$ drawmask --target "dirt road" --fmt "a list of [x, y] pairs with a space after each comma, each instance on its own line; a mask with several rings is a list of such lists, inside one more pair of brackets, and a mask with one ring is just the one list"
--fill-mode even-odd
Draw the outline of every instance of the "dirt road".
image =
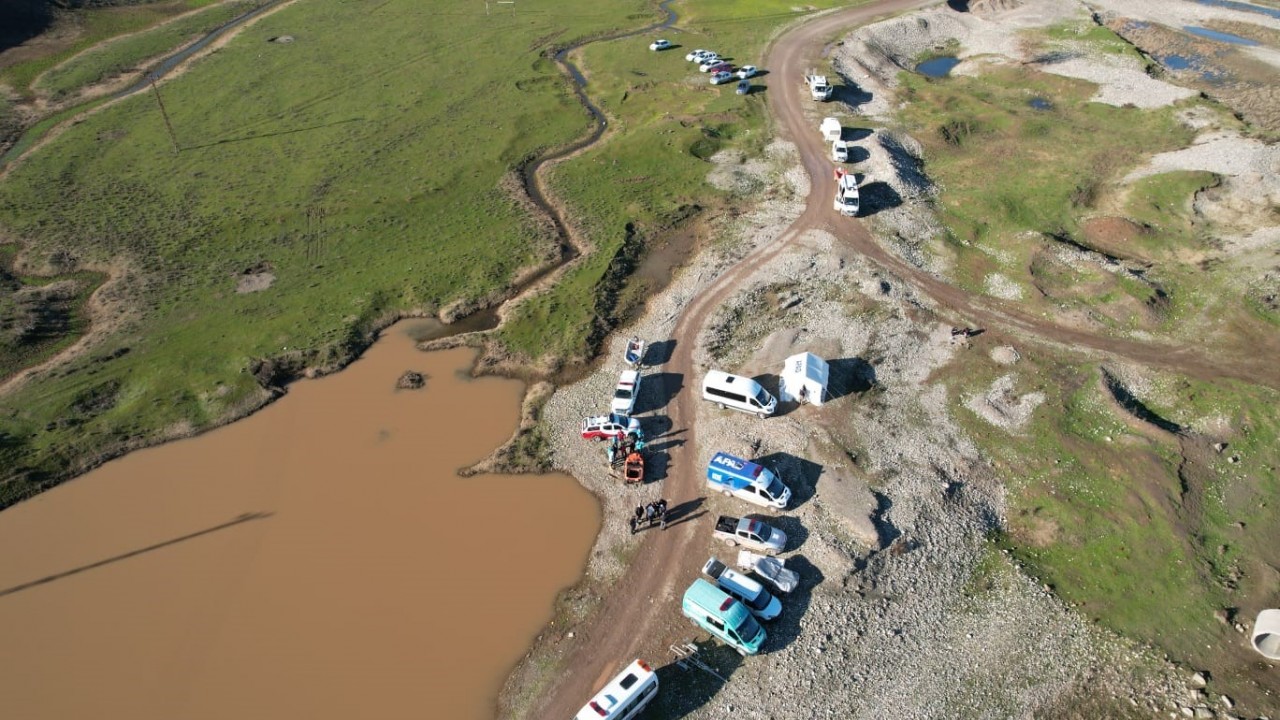
[[[766, 94], [778, 134], [795, 142], [813, 186], [804, 212], [783, 234], [745, 257], [692, 300], [681, 315], [674, 330], [675, 350], [663, 371], [683, 388], [667, 406], [673, 430], [685, 442], [671, 451], [671, 469], [662, 493], [675, 507], [703, 496], [700, 468], [696, 466], [697, 429], [694, 425], [696, 392], [686, 388], [697, 383], [693, 355], [696, 340], [715, 312], [752, 273], [782, 252], [800, 234], [815, 227], [826, 230], [934, 300], [961, 321], [1024, 340], [1038, 340], [1119, 357], [1204, 378], [1233, 377], [1280, 388], [1280, 367], [1266, 362], [1274, 353], [1258, 353], [1255, 358], [1216, 364], [1195, 350], [1099, 336], [1019, 312], [1008, 303], [971, 295], [901, 261], [881, 248], [859, 221], [839, 216], [833, 209], [834, 183], [825, 145], [804, 112], [812, 102], [800, 80], [804, 68], [814, 63], [822, 44], [853, 27], [883, 16], [934, 4], [936, 0], [889, 0], [816, 17], [780, 36], [768, 50], [764, 64], [773, 79]], [[705, 520], [675, 523], [665, 532], [647, 533], [626, 574], [607, 594], [595, 616], [576, 631], [554, 686], [533, 704], [529, 718], [569, 717], [625, 663], [640, 656], [659, 666], [670, 660], [669, 645], [692, 634], [679, 609], [681, 592], [697, 574], [709, 540], [711, 524]]]

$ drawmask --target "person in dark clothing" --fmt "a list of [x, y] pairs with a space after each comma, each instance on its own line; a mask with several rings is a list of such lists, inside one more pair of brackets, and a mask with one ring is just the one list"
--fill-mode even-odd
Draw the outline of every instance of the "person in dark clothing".
[[636, 516], [632, 516], [629, 520], [630, 533], [633, 535], [637, 532], [637, 528], [638, 524]]

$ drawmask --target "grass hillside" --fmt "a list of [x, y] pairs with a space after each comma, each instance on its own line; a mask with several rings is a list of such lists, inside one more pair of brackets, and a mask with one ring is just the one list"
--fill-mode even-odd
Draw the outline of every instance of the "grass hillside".
[[[579, 0], [489, 17], [476, 4], [393, 2], [298, 3], [268, 17], [161, 89], [179, 147], [175, 153], [152, 95], [137, 95], [89, 117], [14, 168], [0, 186], [0, 223], [8, 236], [24, 242], [23, 270], [47, 268], [55, 258], [69, 270], [111, 271], [117, 279], [104, 290], [117, 328], [91, 355], [0, 400], [0, 466], [5, 469], [0, 504], [15, 501], [98, 456], [169, 434], [207, 427], [263, 401], [259, 380], [271, 382], [272, 367], [332, 364], [347, 359], [370, 327], [388, 314], [483, 298], [508, 286], [516, 269], [550, 256], [554, 246], [498, 186], [503, 175], [522, 158], [581, 136], [589, 120], [542, 52], [550, 43], [651, 22], [655, 12], [643, 1], [598, 5]], [[268, 289], [238, 294], [245, 275], [275, 277]], [[267, 42], [286, 33], [297, 38], [291, 45]]]

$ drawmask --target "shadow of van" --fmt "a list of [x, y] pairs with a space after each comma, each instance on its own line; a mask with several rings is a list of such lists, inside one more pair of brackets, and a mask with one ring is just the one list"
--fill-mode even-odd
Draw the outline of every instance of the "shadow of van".
[[707, 666], [711, 673], [685, 660], [682, 667], [674, 657], [668, 664], [656, 668], [660, 689], [658, 695], [637, 720], [679, 719], [690, 716], [707, 704], [719, 691], [724, 684], [721, 679], [730, 680], [733, 674], [744, 663], [744, 658], [732, 648], [708, 637], [706, 633], [690, 625], [697, 633], [696, 639], [681, 642], [695, 645], [697, 649], [696, 659]]
[[787, 510], [797, 508], [812, 498], [816, 491], [816, 484], [824, 469], [821, 464], [783, 452], [776, 452], [757, 458], [753, 461], [770, 469], [778, 476], [781, 481], [791, 489], [792, 496]]

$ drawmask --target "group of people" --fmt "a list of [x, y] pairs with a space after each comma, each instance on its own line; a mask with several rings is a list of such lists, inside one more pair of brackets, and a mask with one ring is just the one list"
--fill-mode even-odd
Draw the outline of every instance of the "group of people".
[[656, 522], [660, 523], [661, 530], [665, 530], [667, 526], [667, 515], [668, 505], [666, 499], [663, 498], [643, 506], [636, 506], [635, 511], [629, 522], [631, 533], [634, 534], [638, 529], [641, 523], [645, 523], [650, 527]]
[[642, 433], [639, 429], [628, 432], [624, 437], [614, 436], [610, 438], [608, 453], [610, 464], [618, 464], [631, 453], [642, 451], [645, 446]]

